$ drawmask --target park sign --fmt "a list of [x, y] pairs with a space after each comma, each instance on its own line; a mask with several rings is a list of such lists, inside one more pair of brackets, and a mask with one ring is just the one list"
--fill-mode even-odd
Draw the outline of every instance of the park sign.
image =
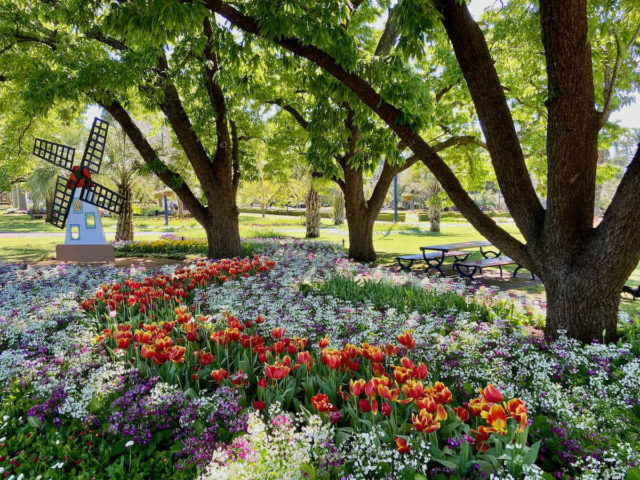
[[124, 201], [122, 196], [92, 180], [91, 175], [99, 173], [104, 153], [109, 123], [95, 117], [80, 165], [73, 166], [75, 148], [36, 138], [33, 150], [34, 155], [70, 172], [69, 177], [57, 176], [52, 207], [47, 213], [46, 221], [62, 229], [66, 228], [65, 244], [56, 246], [56, 259], [67, 261], [114, 261], [114, 246], [106, 243], [98, 207], [118, 215], [121, 211]]

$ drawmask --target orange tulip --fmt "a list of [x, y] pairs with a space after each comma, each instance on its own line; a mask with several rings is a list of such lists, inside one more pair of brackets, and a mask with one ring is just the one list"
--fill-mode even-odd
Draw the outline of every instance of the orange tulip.
[[409, 380], [403, 387], [403, 392], [409, 397], [414, 398], [419, 398], [423, 396], [424, 392], [424, 387], [423, 383], [419, 381]]
[[479, 417], [481, 416], [482, 412], [489, 409], [489, 406], [483, 397], [473, 399], [468, 402], [469, 409], [472, 415]]
[[416, 399], [415, 402], [419, 410], [425, 409], [430, 413], [435, 413], [437, 409], [437, 404], [432, 396], [429, 396]]
[[321, 353], [321, 357], [322, 363], [326, 365], [331, 369], [337, 369], [341, 367], [342, 361], [342, 355], [340, 351], [335, 349], [324, 348]]
[[277, 340], [283, 338], [286, 332], [286, 329], [281, 327], [276, 327], [278, 328], [273, 328], [271, 331], [271, 336], [275, 339]]
[[399, 396], [400, 392], [399, 388], [398, 387], [394, 388], [396, 389], [390, 390], [388, 386], [380, 384], [378, 386], [378, 394], [383, 398], [392, 401], [396, 401]]
[[487, 402], [494, 403], [499, 403], [503, 401], [503, 396], [500, 391], [493, 386], [494, 385], [489, 384], [485, 389], [479, 389], [481, 394]]
[[147, 359], [149, 359], [153, 357], [155, 353], [155, 347], [151, 345], [143, 345], [141, 349], [141, 354], [142, 358]]
[[402, 334], [396, 336], [399, 342], [399, 343], [409, 350], [415, 348], [415, 341], [412, 336], [411, 332], [409, 330], [405, 330]]
[[411, 446], [409, 445], [408, 444], [407, 440], [401, 437], [396, 436], [395, 439], [396, 446], [396, 450], [400, 453], [404, 454], [409, 452], [411, 450]]
[[412, 422], [415, 430], [426, 434], [434, 432], [440, 428], [440, 424], [434, 416], [425, 409], [419, 411], [418, 417], [412, 413]]
[[520, 431], [524, 431], [527, 426], [527, 408], [523, 401], [517, 398], [513, 398], [507, 402], [507, 411], [511, 417], [520, 423]]
[[502, 406], [497, 404], [493, 404], [488, 412], [483, 412], [482, 417], [486, 419], [487, 421], [496, 432], [501, 433], [506, 433], [506, 414]]
[[411, 373], [409, 370], [403, 367], [395, 367], [393, 373], [394, 379], [400, 384], [402, 384], [409, 380]]
[[326, 336], [321, 339], [319, 343], [320, 348], [323, 349], [329, 346], [329, 338], [327, 334]]
[[183, 363], [184, 361], [184, 356], [186, 349], [185, 347], [181, 346], [174, 346], [169, 352], [169, 357], [173, 363]]
[[364, 389], [366, 383], [364, 379], [360, 379], [355, 381], [354, 380], [350, 380], [350, 391], [353, 396], [357, 397], [361, 394], [363, 393]]

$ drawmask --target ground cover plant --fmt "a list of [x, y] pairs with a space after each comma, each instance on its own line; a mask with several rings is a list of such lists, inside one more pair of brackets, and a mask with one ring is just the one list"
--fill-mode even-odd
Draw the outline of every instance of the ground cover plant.
[[[563, 336], [552, 342], [532, 326], [544, 307], [491, 288], [367, 267], [345, 260], [342, 248], [317, 242], [262, 240], [254, 246], [260, 258], [148, 269], [100, 267], [1, 265], [0, 280], [0, 380], [4, 386], [1, 393], [0, 460], [1, 475], [28, 478], [187, 478], [286, 478], [481, 478], [492, 473], [500, 478], [632, 478], [638, 468], [640, 343], [637, 320], [620, 315], [625, 336], [618, 344], [583, 346]], [[407, 294], [383, 310], [374, 297], [382, 291], [411, 291], [418, 286], [443, 300], [430, 310]], [[345, 283], [363, 290], [358, 298], [348, 298], [335, 287]], [[509, 319], [496, 315], [495, 304], [514, 312]], [[454, 294], [466, 300], [464, 305], [451, 299]], [[323, 282], [334, 287], [320, 292]]]

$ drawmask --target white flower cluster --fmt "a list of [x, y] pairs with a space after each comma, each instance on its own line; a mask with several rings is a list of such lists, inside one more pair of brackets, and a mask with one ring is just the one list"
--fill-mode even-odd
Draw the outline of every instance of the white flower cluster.
[[259, 478], [272, 478], [282, 480], [302, 480], [313, 468], [311, 463], [315, 448], [334, 436], [330, 426], [323, 425], [321, 419], [315, 415], [307, 417], [300, 414], [295, 416], [284, 412], [275, 404], [269, 408], [266, 422], [257, 410], [249, 414], [247, 434], [236, 438], [230, 447], [222, 447], [217, 450], [203, 477], [207, 480], [247, 480]]

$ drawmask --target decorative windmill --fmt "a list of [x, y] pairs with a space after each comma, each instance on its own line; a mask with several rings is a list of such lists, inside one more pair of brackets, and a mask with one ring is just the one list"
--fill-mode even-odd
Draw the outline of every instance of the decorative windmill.
[[57, 260], [94, 261], [114, 261], [114, 252], [112, 244], [106, 244], [98, 207], [116, 214], [120, 213], [125, 199], [115, 192], [93, 181], [90, 175], [99, 173], [104, 153], [109, 123], [95, 117], [80, 165], [74, 167], [75, 148], [36, 138], [33, 151], [34, 155], [71, 172], [68, 178], [59, 175], [56, 182], [53, 205], [47, 216], [48, 222], [62, 229], [66, 228], [65, 245], [57, 245]]

